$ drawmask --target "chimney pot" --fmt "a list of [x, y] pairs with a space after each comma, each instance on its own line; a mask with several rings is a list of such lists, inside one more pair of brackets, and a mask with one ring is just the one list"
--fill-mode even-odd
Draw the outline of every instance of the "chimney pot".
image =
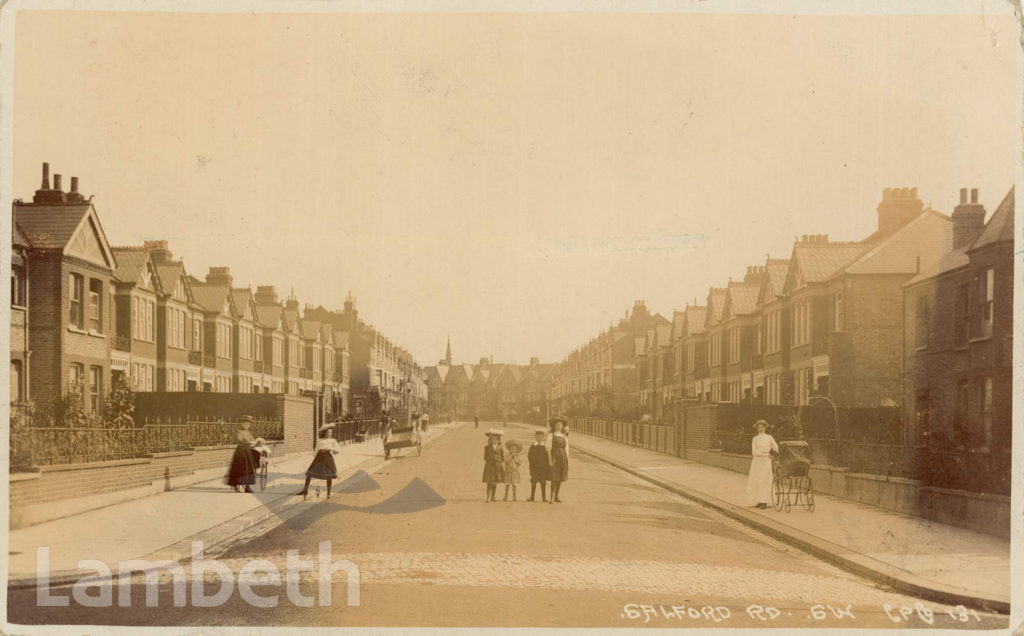
[[71, 179], [70, 193], [78, 193], [78, 176], [72, 176]]
[[54, 174], [54, 190], [59, 192], [62, 191], [62, 176], [59, 174]]
[[960, 191], [960, 202], [961, 204], [969, 202], [968, 201], [968, 189], [966, 188], [961, 188]]
[[41, 190], [50, 190], [49, 179], [49, 163], [44, 162], [42, 172], [42, 179]]
[[972, 188], [971, 191], [971, 203], [977, 203], [978, 201], [978, 189], [976, 188]]
[[801, 238], [801, 242], [806, 243], [808, 240], [808, 235], [804, 234]]

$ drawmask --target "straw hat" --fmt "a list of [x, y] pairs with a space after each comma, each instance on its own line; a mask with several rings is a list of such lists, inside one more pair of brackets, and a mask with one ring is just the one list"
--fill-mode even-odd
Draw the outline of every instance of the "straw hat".
[[563, 416], [559, 415], [553, 417], [549, 420], [549, 424], [553, 424], [556, 422], [560, 422], [564, 424], [567, 424], [567, 418]]
[[513, 450], [518, 451], [522, 451], [522, 446], [519, 442], [512, 440], [508, 440], [505, 445], [508, 450], [513, 451]]
[[266, 442], [265, 442], [264, 438], [260, 437], [261, 438], [256, 438], [254, 444], [258, 446], [261, 445], [265, 445]]
[[335, 424], [325, 424], [318, 429], [318, 432], [321, 432], [335, 428]]
[[253, 422], [254, 422], [254, 418], [250, 415], [243, 415], [239, 418], [238, 427], [242, 429], [248, 430]]
[[503, 431], [500, 429], [492, 428], [485, 433], [486, 436], [496, 436], [500, 437], [504, 435]]
[[762, 419], [756, 421], [753, 426], [754, 430], [757, 431], [759, 425], [764, 425], [766, 429], [769, 428], [769, 424], [764, 420]]

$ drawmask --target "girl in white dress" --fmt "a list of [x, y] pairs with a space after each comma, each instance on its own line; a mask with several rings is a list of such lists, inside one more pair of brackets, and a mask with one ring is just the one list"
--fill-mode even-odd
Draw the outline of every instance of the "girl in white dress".
[[778, 454], [778, 445], [772, 436], [766, 433], [767, 427], [767, 422], [759, 419], [755, 424], [757, 434], [753, 437], [751, 447], [752, 460], [748, 477], [747, 492], [748, 505], [753, 505], [758, 508], [763, 509], [768, 508], [768, 502], [772, 502], [772, 488], [773, 474], [771, 456], [772, 451]]

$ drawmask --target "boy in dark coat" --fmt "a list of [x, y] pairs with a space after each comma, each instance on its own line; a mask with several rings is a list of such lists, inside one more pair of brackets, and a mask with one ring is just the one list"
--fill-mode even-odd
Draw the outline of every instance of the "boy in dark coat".
[[535, 492], [537, 484], [540, 484], [542, 495], [542, 500], [546, 503], [546, 482], [548, 477], [549, 463], [549, 458], [545, 445], [546, 435], [545, 431], [537, 431], [535, 435], [535, 442], [530, 448], [528, 456], [531, 484], [531, 494], [527, 501], [531, 502], [535, 501]]

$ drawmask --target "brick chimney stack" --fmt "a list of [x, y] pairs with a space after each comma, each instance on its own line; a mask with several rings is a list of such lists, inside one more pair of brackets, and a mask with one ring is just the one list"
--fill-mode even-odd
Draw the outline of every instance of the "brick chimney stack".
[[50, 189], [50, 179], [49, 164], [44, 162], [42, 172], [42, 182], [39, 190], [35, 191], [33, 199], [33, 203], [37, 204], [52, 205], [60, 205], [66, 203], [66, 195], [60, 191], [61, 187], [61, 179], [60, 175], [54, 175], [54, 188]]
[[86, 199], [79, 193], [79, 180], [77, 176], [71, 176], [71, 188], [67, 195], [67, 202], [75, 204], [84, 203]]
[[257, 291], [254, 295], [255, 302], [259, 305], [275, 305], [279, 304], [278, 298], [274, 285], [262, 285], [257, 287]]
[[291, 292], [285, 303], [285, 308], [298, 311], [299, 307], [299, 303], [297, 299], [294, 294], [294, 288], [292, 288]]
[[144, 242], [144, 248], [149, 251], [152, 259], [155, 263], [162, 264], [167, 264], [172, 262], [173, 256], [171, 252], [168, 248], [168, 242], [165, 240], [148, 240]]
[[878, 233], [881, 237], [888, 236], [911, 221], [923, 212], [924, 207], [923, 202], [917, 197], [917, 188], [902, 187], [904, 188], [884, 188], [883, 193], [883, 198], [877, 207], [878, 221]]
[[978, 192], [976, 188], [970, 190], [970, 201], [968, 201], [968, 188], [960, 188], [960, 203], [954, 209], [952, 214], [953, 228], [953, 245], [954, 249], [964, 246], [975, 240], [984, 227], [984, 221], [986, 214], [985, 208], [978, 201]]
[[219, 267], [210, 267], [208, 274], [206, 276], [206, 283], [212, 285], [231, 287], [233, 280], [228, 266], [221, 266]]

